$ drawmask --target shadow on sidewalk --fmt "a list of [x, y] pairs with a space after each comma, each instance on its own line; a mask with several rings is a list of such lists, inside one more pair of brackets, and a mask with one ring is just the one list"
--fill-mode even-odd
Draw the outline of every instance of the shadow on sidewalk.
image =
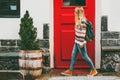
[[18, 72], [0, 72], [0, 80], [23, 80], [23, 78], [22, 74], [21, 74]]

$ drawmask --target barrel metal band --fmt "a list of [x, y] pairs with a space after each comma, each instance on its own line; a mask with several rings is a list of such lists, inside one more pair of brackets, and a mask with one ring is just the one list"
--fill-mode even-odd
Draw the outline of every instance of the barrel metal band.
[[27, 70], [39, 70], [43, 68], [41, 67], [34, 68], [32, 67], [28, 67], [30, 68], [24, 67], [20, 67], [20, 69]]
[[39, 60], [44, 58], [41, 57], [19, 57], [19, 59], [26, 60]]

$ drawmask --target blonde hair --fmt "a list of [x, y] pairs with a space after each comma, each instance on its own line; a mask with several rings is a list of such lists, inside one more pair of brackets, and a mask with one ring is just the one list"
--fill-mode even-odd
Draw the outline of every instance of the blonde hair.
[[75, 10], [75, 22], [81, 18], [82, 16], [85, 20], [86, 18], [84, 12], [84, 11], [83, 7], [76, 7]]

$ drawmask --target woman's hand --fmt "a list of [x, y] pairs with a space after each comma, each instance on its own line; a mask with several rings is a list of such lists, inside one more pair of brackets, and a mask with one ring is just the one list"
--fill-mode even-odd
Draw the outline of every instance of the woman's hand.
[[83, 45], [80, 45], [80, 48], [83, 48]]
[[83, 22], [80, 26], [86, 27], [86, 24], [83, 24]]

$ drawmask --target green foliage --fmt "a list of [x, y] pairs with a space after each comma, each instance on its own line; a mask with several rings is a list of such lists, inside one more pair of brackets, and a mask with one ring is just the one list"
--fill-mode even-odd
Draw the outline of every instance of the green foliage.
[[35, 28], [33, 24], [33, 20], [30, 16], [28, 11], [25, 12], [27, 13], [25, 13], [23, 18], [21, 18], [21, 20], [19, 34], [21, 41], [20, 39], [21, 43], [20, 41], [20, 46], [19, 46], [21, 50], [36, 50], [40, 49], [39, 40], [40, 39], [36, 39], [37, 37], [37, 28]]

